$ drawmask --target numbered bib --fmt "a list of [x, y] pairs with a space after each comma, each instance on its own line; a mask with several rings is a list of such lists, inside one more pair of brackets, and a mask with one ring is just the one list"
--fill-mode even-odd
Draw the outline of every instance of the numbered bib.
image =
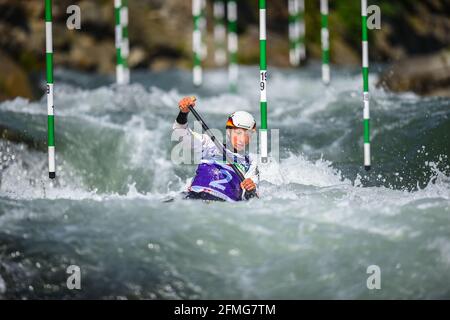
[[191, 185], [190, 190], [196, 192], [207, 192], [225, 200], [237, 201], [242, 200], [242, 190], [240, 186], [240, 179], [230, 166], [213, 163], [203, 163], [198, 166], [196, 174]]

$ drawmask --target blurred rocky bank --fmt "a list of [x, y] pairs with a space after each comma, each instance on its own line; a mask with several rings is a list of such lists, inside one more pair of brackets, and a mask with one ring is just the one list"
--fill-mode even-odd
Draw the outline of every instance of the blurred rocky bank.
[[[381, 7], [381, 29], [370, 31], [370, 61], [392, 64], [381, 77], [380, 85], [393, 91], [412, 91], [417, 93], [450, 96], [450, 54], [447, 50], [450, 46], [450, 0], [424, 0], [420, 1], [402, 0], [391, 0], [368, 1]], [[41, 97], [43, 92], [39, 84], [45, 76], [45, 45], [44, 0], [0, 0], [0, 101], [18, 96], [34, 99]], [[58, 0], [53, 5], [54, 58], [55, 66], [105, 74], [113, 74], [115, 69], [114, 26], [114, 15], [113, 0]], [[129, 63], [132, 68], [142, 68], [159, 71], [171, 68], [190, 68], [192, 63], [191, 45], [192, 31], [191, 0], [129, 0], [129, 29], [131, 48]], [[342, 65], [359, 65], [361, 48], [360, 1], [330, 0], [331, 63]], [[268, 63], [273, 66], [288, 67], [288, 22], [287, 1], [268, 1]], [[258, 1], [250, 0], [238, 0], [239, 14], [238, 32], [239, 36], [239, 63], [244, 64], [259, 64]], [[309, 61], [320, 59], [320, 24], [319, 1], [306, 0], [306, 31], [307, 53]], [[81, 7], [81, 30], [67, 30], [67, 7], [74, 4]], [[213, 29], [212, 2], [208, 1], [208, 53], [213, 52]], [[209, 54], [204, 66], [214, 67], [213, 55]]]

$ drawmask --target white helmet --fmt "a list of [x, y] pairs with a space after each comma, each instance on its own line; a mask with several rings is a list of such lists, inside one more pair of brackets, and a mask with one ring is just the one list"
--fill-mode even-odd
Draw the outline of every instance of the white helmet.
[[254, 129], [256, 129], [256, 122], [252, 115], [249, 113], [245, 111], [237, 111], [230, 115], [226, 124], [226, 128], [228, 129], [237, 128], [241, 128], [249, 130]]

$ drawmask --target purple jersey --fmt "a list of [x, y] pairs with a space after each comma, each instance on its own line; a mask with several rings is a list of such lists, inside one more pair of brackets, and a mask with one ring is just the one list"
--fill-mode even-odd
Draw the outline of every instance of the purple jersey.
[[[198, 167], [194, 178], [189, 189], [190, 191], [199, 192], [207, 192], [221, 199], [229, 201], [240, 201], [243, 197], [243, 190], [240, 186], [240, 180], [238, 176], [234, 171], [231, 166], [211, 161], [207, 163], [201, 163]], [[244, 168], [248, 169], [248, 161], [244, 167]]]

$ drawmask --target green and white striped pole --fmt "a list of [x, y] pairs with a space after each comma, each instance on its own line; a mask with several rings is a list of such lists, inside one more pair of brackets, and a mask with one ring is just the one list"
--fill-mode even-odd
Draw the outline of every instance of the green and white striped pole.
[[201, 21], [201, 0], [192, 0], [192, 10], [194, 26], [192, 42], [193, 52], [193, 84], [196, 86], [200, 86], [202, 83], [202, 68], [201, 61], [202, 41], [202, 37], [200, 25]]
[[299, 46], [299, 51], [300, 61], [305, 60], [306, 58], [305, 36], [306, 32], [305, 19], [304, 21], [305, 13], [305, 5], [304, 0], [299, 0], [299, 43], [298, 48]]
[[228, 43], [229, 61], [229, 65], [228, 69], [230, 89], [233, 93], [237, 91], [238, 70], [237, 55], [238, 47], [237, 24], [237, 14], [238, 16], [237, 7], [237, 2], [234, 0], [228, 0], [227, 6], [228, 26]]
[[266, 44], [266, 0], [259, 0], [259, 13], [260, 27], [259, 25], [260, 33], [260, 111], [261, 115], [260, 138], [260, 145], [261, 161], [266, 164], [268, 157], [268, 149], [267, 126], [267, 67]]
[[52, 0], [45, 0], [45, 15], [46, 37], [46, 67], [47, 89], [47, 97], [48, 119], [48, 156], [49, 178], [54, 179], [56, 176], [55, 153], [54, 121], [54, 107], [53, 84], [54, 86], [53, 77], [53, 51], [52, 28]]
[[214, 27], [215, 52], [214, 56], [216, 65], [223, 66], [226, 62], [226, 56], [225, 43], [226, 39], [225, 16], [225, 5], [224, 0], [214, 0], [214, 5], [213, 9], [214, 19], [215, 24]]
[[128, 84], [130, 81], [130, 70], [128, 65], [129, 49], [129, 39], [128, 28], [129, 21], [128, 6], [128, 0], [122, 0], [121, 16], [122, 34], [123, 38], [122, 41], [122, 51], [121, 51], [123, 59], [124, 64], [124, 68], [125, 84]]
[[200, 28], [202, 36], [201, 37], [201, 58], [203, 62], [207, 57], [207, 45], [206, 41], [207, 33], [207, 4], [206, 0], [201, 0], [201, 5], [200, 24]]
[[120, 22], [120, 16], [121, 0], [114, 0], [115, 27], [115, 37], [116, 59], [116, 82], [121, 85], [124, 81], [124, 76], [123, 63], [121, 51], [122, 43], [122, 30]]
[[364, 133], [364, 166], [366, 170], [370, 170], [371, 166], [371, 157], [370, 134], [370, 109], [369, 104], [370, 100], [369, 89], [369, 54], [368, 39], [367, 16], [367, 0], [361, 0], [362, 24], [362, 64], [363, 86], [363, 103], [364, 107], [363, 111]]
[[114, 0], [115, 12], [115, 23], [116, 21], [115, 30], [115, 43], [117, 59], [116, 66], [116, 82], [119, 84], [129, 84], [129, 78], [128, 59], [129, 51], [128, 28], [128, 11], [127, 0]]
[[289, 24], [289, 34], [290, 50], [289, 54], [290, 60], [291, 65], [296, 66], [300, 65], [300, 25], [299, 4], [299, 0], [288, 0]]
[[328, 85], [330, 82], [330, 65], [329, 40], [328, 17], [329, 11], [328, 4], [328, 0], [321, 0], [320, 5], [322, 26], [321, 31], [322, 55], [322, 79], [324, 84]]

